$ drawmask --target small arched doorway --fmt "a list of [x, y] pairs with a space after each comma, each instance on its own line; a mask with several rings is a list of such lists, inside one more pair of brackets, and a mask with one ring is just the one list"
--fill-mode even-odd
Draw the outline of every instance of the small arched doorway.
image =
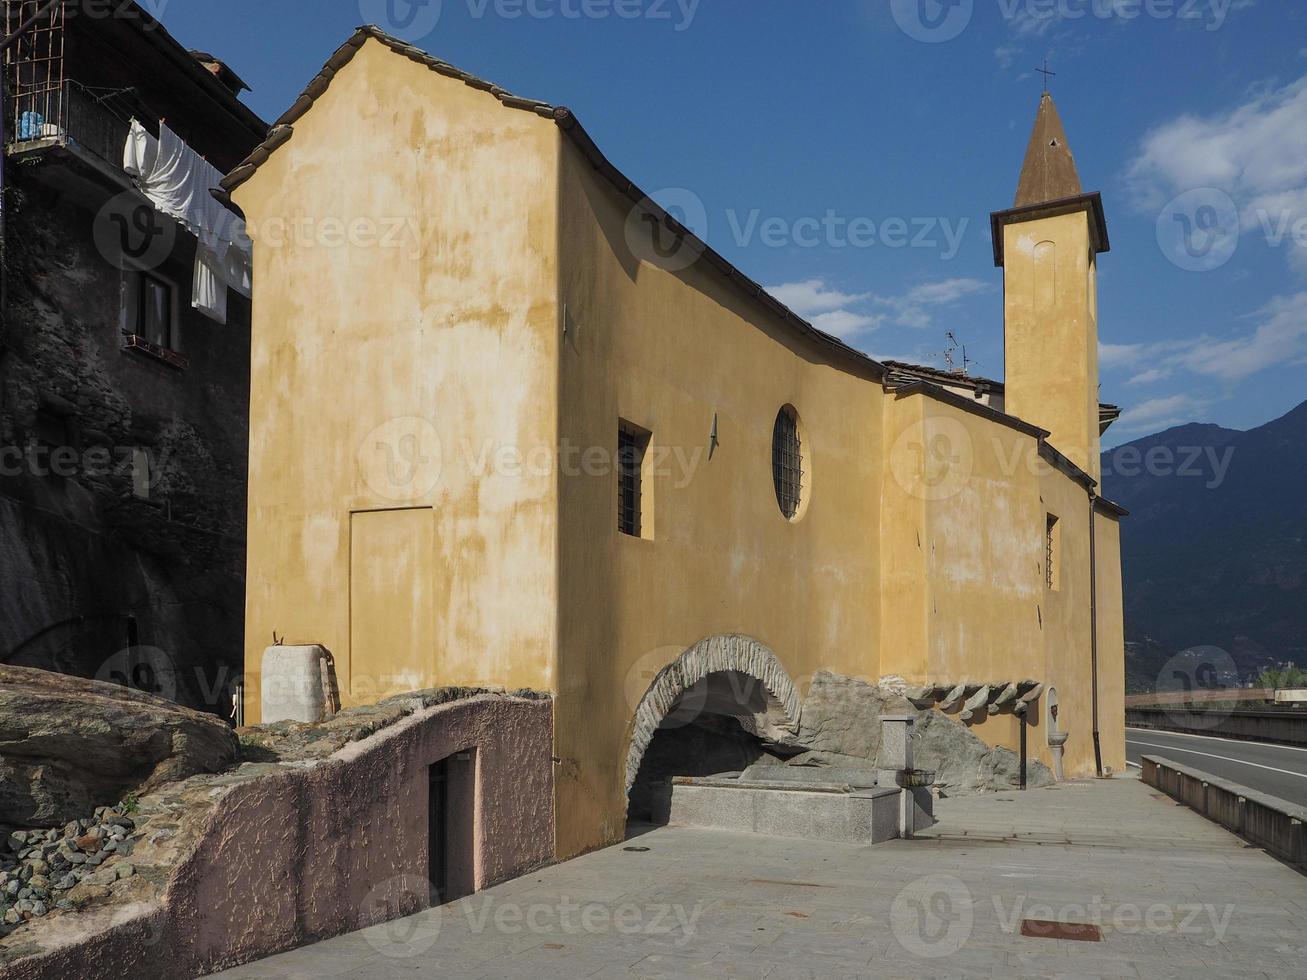
[[723, 634], [696, 643], [658, 673], [636, 709], [626, 768], [629, 823], [656, 821], [673, 777], [740, 770], [770, 755], [779, 759], [791, 753], [782, 746], [798, 729], [800, 700], [792, 680], [772, 651], [748, 636]]

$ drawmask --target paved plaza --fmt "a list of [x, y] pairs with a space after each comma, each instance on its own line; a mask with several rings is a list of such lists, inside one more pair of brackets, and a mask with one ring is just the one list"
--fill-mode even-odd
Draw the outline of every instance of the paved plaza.
[[[656, 829], [627, 842], [506, 883], [464, 900], [219, 974], [227, 980], [357, 977], [372, 980], [396, 978], [757, 977], [780, 978], [1009, 976], [1192, 977], [1287, 977], [1307, 974], [1307, 879], [1128, 775], [1109, 780], [1067, 783], [1047, 789], [937, 801], [940, 824], [919, 839], [862, 846], [671, 828]], [[1098, 924], [1102, 941], [1051, 937], [1040, 923]]]

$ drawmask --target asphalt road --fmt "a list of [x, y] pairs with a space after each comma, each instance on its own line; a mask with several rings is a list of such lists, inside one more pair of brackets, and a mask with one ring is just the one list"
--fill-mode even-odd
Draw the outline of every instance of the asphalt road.
[[1307, 806], [1307, 749], [1264, 743], [1127, 728], [1127, 759], [1138, 765], [1141, 755], [1155, 755], [1303, 806]]

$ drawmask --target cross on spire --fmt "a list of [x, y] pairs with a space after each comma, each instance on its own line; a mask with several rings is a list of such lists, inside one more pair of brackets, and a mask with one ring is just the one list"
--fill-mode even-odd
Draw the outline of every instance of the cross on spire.
[[1055, 76], [1056, 72], [1049, 70], [1047, 58], [1044, 58], [1043, 67], [1035, 70], [1044, 76], [1044, 85], [1043, 89], [1046, 94], [1049, 90], [1048, 85], [1049, 78]]

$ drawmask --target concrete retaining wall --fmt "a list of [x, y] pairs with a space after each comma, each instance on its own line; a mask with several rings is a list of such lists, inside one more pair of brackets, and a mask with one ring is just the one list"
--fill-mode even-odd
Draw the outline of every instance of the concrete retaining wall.
[[416, 911], [427, 904], [421, 889], [408, 884], [428, 880], [428, 766], [461, 752], [475, 751], [472, 880], [477, 890], [550, 862], [553, 858], [552, 701], [482, 695], [417, 711], [403, 720], [302, 769], [281, 769], [223, 790], [195, 849], [173, 869], [161, 902], [57, 917], [39, 937], [41, 948], [0, 972], [5, 980], [119, 980], [172, 980], [199, 976]]
[[1142, 756], [1143, 780], [1238, 835], [1264, 848], [1273, 856], [1307, 870], [1307, 835], [1303, 832], [1307, 817], [1307, 809], [1156, 756]]
[[1178, 708], [1127, 708], [1126, 713], [1126, 725], [1132, 727], [1269, 742], [1290, 745], [1307, 746], [1307, 710], [1289, 708], [1227, 711], [1188, 711]]

